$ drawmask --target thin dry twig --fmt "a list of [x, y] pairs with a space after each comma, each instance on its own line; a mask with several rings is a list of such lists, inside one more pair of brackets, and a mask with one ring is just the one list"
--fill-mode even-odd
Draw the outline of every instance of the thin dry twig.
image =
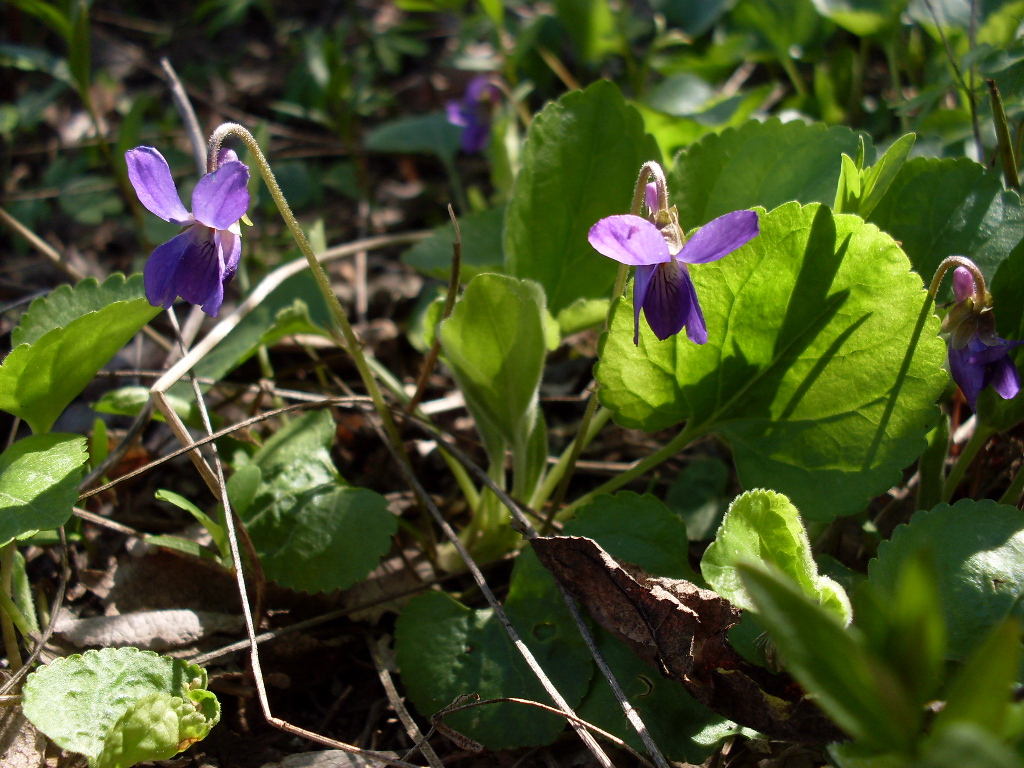
[[[669, 768], [668, 762], [654, 741], [640, 715], [629, 701], [624, 692], [597, 646], [575, 601], [561, 583], [557, 582], [563, 598], [600, 671], [608, 683], [627, 720], [637, 733], [659, 768]], [[528, 540], [536, 538], [537, 534], [519, 504], [493, 481], [482, 468], [477, 465], [451, 442], [448, 435], [444, 434], [428, 423], [414, 417], [407, 417], [431, 434], [437, 441], [439, 448], [446, 451], [492, 491], [512, 515], [514, 527]]]
[[[389, 440], [384, 439], [382, 428], [372, 417], [367, 417], [395, 460], [407, 483], [420, 499], [465, 563], [475, 583], [493, 610], [508, 636], [543, 687], [587, 747], [602, 766], [612, 768], [610, 759], [586, 728], [579, 724], [573, 710], [538, 663], [529, 648], [519, 636], [500, 603], [490, 588], [478, 566], [446, 519], [408, 466], [400, 458]], [[513, 513], [531, 532], [533, 528], [517, 508]]]
[[367, 634], [366, 641], [379, 678], [391, 705], [414, 745], [422, 754], [432, 768], [444, 768], [443, 764], [404, 705], [391, 677], [382, 649], [387, 646], [387, 638], [381, 638], [378, 645], [374, 638]]

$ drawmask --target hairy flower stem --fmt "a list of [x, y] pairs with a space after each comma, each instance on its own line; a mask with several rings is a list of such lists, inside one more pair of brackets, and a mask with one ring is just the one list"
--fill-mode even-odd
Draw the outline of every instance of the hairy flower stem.
[[[548, 533], [567, 492], [578, 459], [583, 449], [595, 435], [591, 433], [590, 425], [598, 408], [595, 383], [588, 398], [587, 406], [567, 456], [558, 462], [531, 501], [534, 508], [545, 503], [553, 483], [558, 482], [549, 512], [542, 526], [542, 534]], [[667, 181], [663, 170], [657, 162], [649, 161], [642, 166], [635, 186], [630, 212], [637, 216], [641, 215], [646, 193], [646, 187], [652, 177], [657, 191], [659, 211], [666, 211], [668, 207]], [[604, 332], [608, 332], [611, 322], [611, 316], [616, 300], [622, 296], [629, 273], [629, 266], [620, 263], [611, 295], [612, 299], [605, 321]], [[608, 412], [601, 422], [601, 427], [611, 416]]]
[[304, 255], [335, 322], [343, 335], [343, 339], [338, 339], [351, 356], [389, 438], [404, 461], [408, 462], [409, 458], [396, 425], [364, 355], [361, 342], [348, 320], [347, 316], [332, 288], [326, 272], [317, 259], [304, 233], [291, 210], [262, 151], [253, 135], [244, 127], [235, 123], [226, 123], [219, 126], [210, 137], [207, 155], [208, 172], [216, 170], [217, 160], [223, 141], [230, 136], [237, 136], [251, 152], [271, 195], [300, 250]]
[[949, 269], [961, 266], [969, 270], [974, 278], [977, 295], [983, 297], [987, 296], [986, 280], [980, 270], [972, 260], [962, 256], [949, 256], [940, 263], [933, 277], [928, 293], [929, 297], [934, 301], [944, 276]]

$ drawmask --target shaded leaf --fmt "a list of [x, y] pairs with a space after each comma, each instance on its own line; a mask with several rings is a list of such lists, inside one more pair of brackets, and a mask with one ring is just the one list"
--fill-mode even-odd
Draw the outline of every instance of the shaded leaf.
[[[478, 274], [485, 272], [500, 272], [503, 264], [502, 245], [502, 232], [505, 210], [503, 206], [478, 213], [472, 213], [459, 218], [459, 226], [462, 238], [460, 281], [466, 283]], [[449, 278], [453, 254], [454, 226], [449, 222], [442, 226], [435, 228], [433, 236], [419, 242], [403, 253], [402, 258], [408, 265], [429, 276], [445, 280]]]
[[990, 500], [975, 501], [965, 498], [952, 506], [941, 504], [931, 510], [917, 512], [908, 523], [897, 528], [891, 539], [879, 545], [877, 558], [869, 562], [869, 582], [891, 591], [902, 563], [922, 549], [930, 549], [938, 575], [938, 587], [947, 628], [949, 658], [965, 661], [981, 642], [985, 634], [1009, 616], [1024, 618], [1024, 608], [1019, 599], [1024, 590], [1024, 517], [1015, 507], [997, 504]]
[[[476, 692], [483, 698], [518, 696], [550, 704], [550, 699], [507, 636], [491, 609], [471, 610], [442, 592], [427, 592], [411, 600], [398, 619], [396, 630], [396, 656], [409, 696], [423, 715], [428, 717], [450, 704], [457, 696]], [[589, 654], [553, 582], [530, 551], [523, 552], [516, 561], [505, 608], [515, 628], [570, 706], [577, 705], [588, 687], [592, 666]], [[471, 709], [445, 718], [444, 723], [493, 749], [549, 744], [565, 726], [563, 718], [533, 708], [510, 704], [501, 704]]]
[[538, 281], [545, 290], [549, 309], [556, 314], [580, 298], [605, 298], [611, 291], [618, 265], [596, 253], [586, 240], [590, 227], [601, 217], [628, 212], [637, 175], [643, 162], [660, 158], [655, 141], [644, 133], [643, 122], [635, 109], [627, 105], [615, 84], [601, 80], [585, 90], [572, 92], [545, 107], [532, 121], [522, 155], [522, 163], [506, 213], [504, 240], [505, 269], [509, 274]]
[[19, 536], [39, 530], [49, 530], [63, 525], [71, 516], [72, 508], [78, 497], [78, 485], [84, 473], [84, 466], [87, 458], [85, 437], [69, 434], [51, 433], [26, 437], [12, 445], [0, 455], [0, 543], [6, 543]]

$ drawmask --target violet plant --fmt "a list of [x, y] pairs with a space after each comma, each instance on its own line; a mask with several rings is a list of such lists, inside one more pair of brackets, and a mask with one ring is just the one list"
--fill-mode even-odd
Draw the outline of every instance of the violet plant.
[[[524, 509], [543, 531], [593, 539], [611, 555], [665, 579], [710, 589], [744, 614], [728, 641], [765, 667], [751, 683], [760, 686], [779, 663], [835, 727], [824, 742], [805, 739], [837, 766], [924, 766], [955, 749], [993, 755], [991, 765], [1021, 765], [1022, 705], [1011, 692], [1019, 679], [1024, 475], [1017, 456], [1000, 501], [966, 495], [949, 505], [986, 441], [1024, 422], [1017, 361], [1024, 322], [1021, 199], [974, 161], [908, 158], [913, 139], [899, 139], [873, 164], [871, 142], [846, 128], [757, 120], [694, 140], [662, 171], [665, 126], [645, 119], [612, 82], [602, 81], [547, 104], [531, 121], [506, 210], [485, 220], [467, 216], [463, 258], [498, 241], [502, 262], [461, 282], [454, 264], [447, 311], [436, 305], [428, 331], [474, 422], [486, 464], [482, 471], [446, 447], [444, 432], [394, 373], [368, 353], [252, 133], [236, 123], [219, 126], [207, 145], [207, 168], [185, 209], [161, 152], [145, 145], [126, 152], [128, 178], [146, 210], [186, 229], [153, 251], [141, 277], [86, 281], [36, 301], [22, 317], [0, 371], [0, 406], [32, 429], [0, 454], [0, 584], [9, 585], [19, 568], [17, 541], [68, 522], [85, 472], [85, 437], [51, 432], [63, 412], [118, 350], [179, 297], [220, 321], [150, 392], [186, 450], [195, 446], [169, 388], [213, 353], [274, 287], [232, 292], [243, 249], [239, 226], [250, 204], [249, 170], [223, 142], [236, 137], [246, 147], [315, 280], [323, 310], [316, 320], [305, 302], [259, 320], [258, 333], [230, 348], [218, 377], [286, 335], [311, 332], [334, 341], [350, 358], [398, 468], [416, 476], [404, 429], [424, 429], [436, 442], [468, 509], [450, 540], [437, 546], [435, 524], [403, 516], [402, 526], [440, 576], [467, 567], [463, 553], [485, 562], [516, 554], [504, 610], [569, 707], [638, 748], [641, 743], [602, 684], [555, 581], [525, 544]], [[317, 410], [290, 420], [258, 447], [211, 461], [192, 453], [214, 498], [175, 501], [210, 526], [249, 606], [234, 512], [265, 577], [284, 587], [314, 593], [346, 588], [366, 578], [392, 546], [399, 524], [382, 494], [347, 482], [331, 454], [336, 425], [324, 397]], [[200, 668], [163, 657], [110, 649], [70, 657], [34, 673], [24, 687], [25, 713], [57, 742], [103, 767], [169, 757], [207, 734], [221, 715]], [[421, 715], [434, 715], [465, 694], [543, 699], [550, 693], [511, 650], [493, 607], [479, 610], [437, 589], [415, 596], [397, 618], [396, 652], [403, 683]], [[630, 693], [652, 741], [673, 759], [700, 762], [724, 739], [743, 731], [743, 703], [701, 699], [630, 652], [599, 615], [595, 643]], [[574, 434], [555, 443], [542, 395], [548, 355], [582, 332], [599, 339], [592, 387]], [[706, 537], [682, 495], [637, 494], [630, 484], [703, 452], [727, 457], [735, 473]], [[445, 714], [448, 726], [493, 749], [548, 744], [565, 728], [565, 718], [507, 702]], [[611, 423], [659, 436], [660, 446], [602, 482], [581, 482], [578, 460]], [[447, 110], [466, 152], [479, 151], [500, 128], [487, 120], [494, 84], [475, 78], [463, 101]], [[20, 643], [39, 632], [30, 601], [0, 588], [0, 625], [12, 669], [22, 660]], [[848, 516], [864, 536], [866, 575], [822, 555]], [[106, 705], [124, 671], [153, 673], [115, 712]], [[956, 457], [945, 423], [970, 407], [974, 433]], [[940, 208], [952, 221], [949, 243], [968, 255], [941, 252], [928, 226]], [[65, 668], [101, 682], [83, 704], [64, 688]], [[396, 239], [447, 254], [449, 239], [437, 234]], [[1001, 236], [985, 237], [973, 215], [980, 198], [994, 201], [983, 217]], [[941, 502], [918, 510], [913, 495], [889, 490], [913, 485]], [[201, 547], [163, 537], [154, 542], [207, 558]], [[155, 746], [139, 736], [158, 722], [171, 724]], [[764, 632], [779, 654], [774, 666], [754, 639]], [[72, 706], [71, 735], [50, 704]], [[942, 280], [952, 267], [952, 305], [943, 304]], [[689, 543], [709, 541], [695, 571]], [[419, 423], [399, 426], [407, 406]], [[80, 737], [99, 712], [95, 734]], [[899, 508], [899, 527], [885, 518]]]

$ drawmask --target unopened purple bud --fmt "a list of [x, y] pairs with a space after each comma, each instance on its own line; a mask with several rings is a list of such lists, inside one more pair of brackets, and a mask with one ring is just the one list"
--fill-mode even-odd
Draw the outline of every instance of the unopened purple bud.
[[957, 303], [963, 302], [968, 298], [974, 297], [976, 292], [975, 280], [970, 270], [961, 266], [955, 268], [953, 276], [953, 287], [954, 297]]

